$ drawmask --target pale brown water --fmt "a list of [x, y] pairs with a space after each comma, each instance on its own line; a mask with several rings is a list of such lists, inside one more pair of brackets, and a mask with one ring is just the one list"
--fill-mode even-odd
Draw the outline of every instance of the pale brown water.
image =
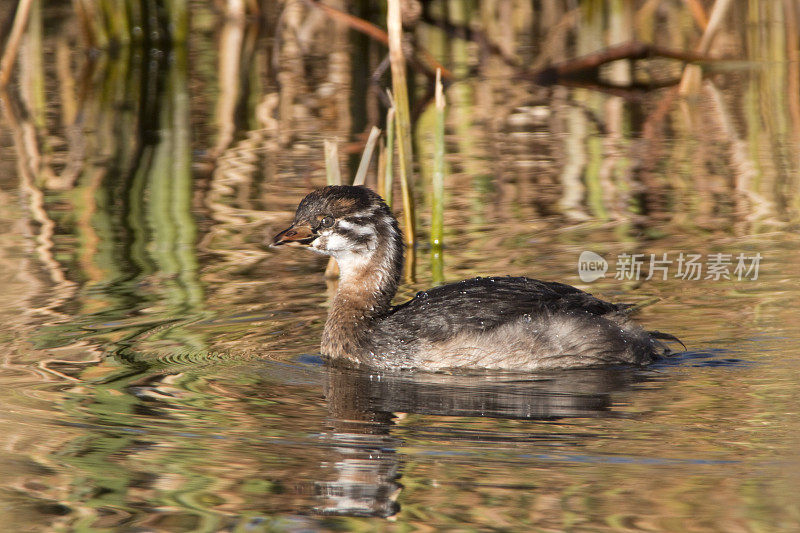
[[[322, 139], [350, 140], [378, 105], [357, 83], [360, 61], [381, 61], [378, 52], [323, 23], [304, 55], [292, 56], [290, 42], [275, 45], [275, 12], [256, 36], [250, 26], [225, 25], [208, 9], [194, 4], [189, 45], [150, 55], [137, 48], [90, 59], [80, 48], [72, 10], [44, 9], [42, 108], [24, 75], [3, 98], [0, 146], [0, 523], [6, 531], [301, 531], [313, 530], [790, 531], [800, 530], [800, 334], [798, 216], [800, 127], [797, 61], [775, 52], [791, 42], [777, 2], [738, 6], [725, 25], [722, 41], [735, 58], [686, 99], [669, 88], [622, 97], [588, 89], [546, 88], [509, 81], [509, 67], [490, 57], [448, 91], [448, 166], [443, 280], [505, 273], [568, 282], [614, 301], [653, 302], [638, 314], [645, 326], [679, 336], [689, 349], [647, 369], [615, 368], [536, 375], [487, 373], [394, 375], [329, 369], [317, 353], [332, 283], [324, 280], [325, 259], [300, 251], [266, 251], [259, 243], [287, 225], [296, 204], [311, 188], [324, 184]], [[422, 163], [417, 190], [420, 232], [415, 279], [403, 285], [400, 297], [409, 297], [440, 278], [428, 247], [428, 114], [422, 113], [417, 143]], [[681, 4], [661, 14], [675, 46], [695, 33]], [[606, 277], [587, 283], [578, 277], [578, 256], [589, 249], [610, 263]], [[466, 69], [462, 42], [436, 49], [434, 36], [422, 27], [418, 36], [445, 61]], [[645, 254], [641, 279], [615, 279], [620, 254]], [[219, 50], [242, 29], [240, 67], [231, 78]], [[679, 254], [701, 254], [701, 280], [676, 278]], [[578, 22], [586, 41], [552, 51], [555, 57], [591, 46], [592, 10]], [[709, 254], [731, 254], [727, 279], [708, 278]], [[538, 48], [522, 22], [510, 45], [535, 58]], [[647, 278], [650, 253], [670, 258], [667, 279]], [[758, 273], [735, 273], [737, 255], [761, 256]], [[306, 79], [291, 78], [300, 57]], [[541, 30], [544, 21], [523, 20]]]

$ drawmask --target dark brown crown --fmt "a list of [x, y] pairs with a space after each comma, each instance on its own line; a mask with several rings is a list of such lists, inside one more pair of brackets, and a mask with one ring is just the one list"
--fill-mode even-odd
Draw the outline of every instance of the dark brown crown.
[[343, 186], [328, 186], [309, 193], [300, 203], [295, 214], [295, 222], [310, 221], [322, 216], [332, 216], [337, 219], [347, 216], [369, 215], [392, 215], [391, 211], [380, 196], [368, 188], [361, 186]]

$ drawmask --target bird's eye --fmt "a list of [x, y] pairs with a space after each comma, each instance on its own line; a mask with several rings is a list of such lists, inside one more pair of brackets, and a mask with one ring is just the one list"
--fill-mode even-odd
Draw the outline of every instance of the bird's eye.
[[320, 225], [322, 227], [328, 228], [334, 225], [335, 219], [331, 216], [326, 216], [321, 220]]

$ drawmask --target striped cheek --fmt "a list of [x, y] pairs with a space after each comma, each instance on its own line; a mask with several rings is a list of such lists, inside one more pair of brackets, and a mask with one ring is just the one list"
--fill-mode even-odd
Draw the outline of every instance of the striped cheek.
[[365, 248], [368, 250], [374, 250], [377, 245], [378, 236], [374, 227], [370, 224], [360, 224], [347, 219], [344, 219], [339, 221], [336, 227], [336, 234], [341, 236], [350, 243], [350, 249]]

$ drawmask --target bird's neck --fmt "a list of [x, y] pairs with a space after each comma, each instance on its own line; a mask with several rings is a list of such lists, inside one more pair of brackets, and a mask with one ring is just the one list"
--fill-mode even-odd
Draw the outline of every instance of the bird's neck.
[[357, 253], [347, 252], [335, 256], [340, 270], [339, 284], [330, 309], [323, 334], [321, 352], [333, 358], [347, 359], [357, 363], [364, 362], [363, 358], [369, 356], [369, 339], [372, 322], [386, 313], [396, 292], [402, 268], [402, 241], [393, 240], [386, 246], [379, 247], [367, 253]]

